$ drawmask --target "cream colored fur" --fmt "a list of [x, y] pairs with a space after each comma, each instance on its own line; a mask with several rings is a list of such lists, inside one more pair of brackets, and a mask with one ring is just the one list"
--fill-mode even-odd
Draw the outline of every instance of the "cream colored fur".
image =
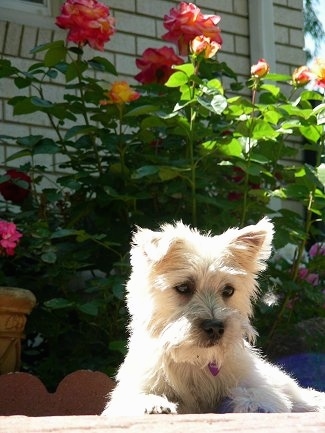
[[[258, 294], [257, 276], [265, 267], [265, 261], [270, 257], [274, 225], [265, 217], [258, 224], [239, 229], [230, 229], [218, 236], [203, 234], [179, 222], [174, 225], [163, 225], [158, 233], [140, 228], [134, 235], [131, 256], [132, 273], [127, 285], [127, 304], [131, 318], [129, 327], [130, 335], [127, 355], [117, 374], [117, 384], [102, 415], [140, 415], [146, 413], [196, 413], [217, 412], [225, 400], [232, 412], [276, 412], [319, 411], [325, 409], [325, 394], [309, 389], [303, 389], [290, 377], [277, 367], [265, 361], [252, 345], [256, 333], [250, 322], [252, 314], [252, 303]], [[221, 328], [205, 326], [207, 322], [220, 323]], [[215, 376], [211, 371], [211, 365], [220, 371]]]

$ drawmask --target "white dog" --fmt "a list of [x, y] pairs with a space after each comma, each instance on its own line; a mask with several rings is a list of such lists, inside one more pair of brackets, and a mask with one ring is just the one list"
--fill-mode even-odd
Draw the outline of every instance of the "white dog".
[[273, 233], [273, 225], [266, 217], [257, 224], [240, 229], [230, 229], [218, 236], [203, 234], [182, 224], [164, 225], [158, 233], [145, 229], [140, 229], [135, 233], [131, 253], [132, 272], [127, 287], [127, 303], [131, 318], [128, 353], [117, 374], [117, 385], [111, 395], [103, 415], [135, 415], [159, 413], [258, 412], [285, 412], [320, 411], [325, 409], [325, 395], [314, 390], [301, 388], [295, 381], [279, 368], [265, 361], [252, 346], [256, 333], [250, 322], [252, 306], [258, 291], [256, 279], [259, 272], [265, 268], [265, 260], [270, 256]]

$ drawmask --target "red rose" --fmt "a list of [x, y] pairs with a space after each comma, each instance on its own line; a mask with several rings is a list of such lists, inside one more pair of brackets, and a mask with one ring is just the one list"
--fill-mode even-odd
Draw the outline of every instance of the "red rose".
[[173, 48], [168, 47], [164, 46], [164, 47], [157, 49], [153, 48], [149, 48], [144, 51], [141, 58], [136, 59], [136, 63], [137, 67], [142, 71], [136, 75], [135, 79], [144, 84], [158, 83], [163, 84], [165, 83], [173, 72], [172, 65], [178, 65], [184, 63], [183, 59], [177, 56]]
[[92, 48], [104, 51], [104, 43], [110, 40], [110, 37], [115, 33], [115, 22], [114, 18], [110, 17], [110, 11], [107, 6], [95, 0], [66, 0], [61, 9], [61, 15], [56, 18], [56, 25], [62, 28], [70, 30], [66, 40], [82, 45], [89, 44]]
[[220, 33], [220, 29], [217, 25], [220, 20], [220, 16], [214, 15], [203, 15], [198, 7], [191, 3], [181, 2], [177, 8], [171, 8], [169, 15], [164, 16], [163, 26], [169, 31], [163, 35], [163, 39], [177, 44], [181, 55], [188, 55], [189, 43], [197, 36], [202, 36], [210, 38], [210, 41], [217, 42], [221, 47], [222, 43], [222, 39]]
[[9, 200], [14, 203], [19, 204], [23, 202], [30, 193], [31, 178], [25, 173], [14, 169], [11, 169], [6, 172], [6, 175], [10, 177], [8, 180], [0, 184], [0, 192], [5, 200]]

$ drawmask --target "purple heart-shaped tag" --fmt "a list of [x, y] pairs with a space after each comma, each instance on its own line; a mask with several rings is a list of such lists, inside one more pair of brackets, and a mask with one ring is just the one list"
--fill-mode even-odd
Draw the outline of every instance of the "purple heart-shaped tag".
[[217, 376], [217, 374], [218, 374], [220, 370], [215, 362], [210, 362], [208, 365], [208, 367], [210, 371], [213, 376]]

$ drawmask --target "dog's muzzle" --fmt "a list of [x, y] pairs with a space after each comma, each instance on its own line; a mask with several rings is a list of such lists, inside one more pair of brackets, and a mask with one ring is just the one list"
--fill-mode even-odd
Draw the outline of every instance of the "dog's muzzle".
[[223, 336], [225, 329], [224, 322], [214, 319], [208, 319], [202, 321], [201, 326], [209, 340], [213, 341], [217, 341]]

